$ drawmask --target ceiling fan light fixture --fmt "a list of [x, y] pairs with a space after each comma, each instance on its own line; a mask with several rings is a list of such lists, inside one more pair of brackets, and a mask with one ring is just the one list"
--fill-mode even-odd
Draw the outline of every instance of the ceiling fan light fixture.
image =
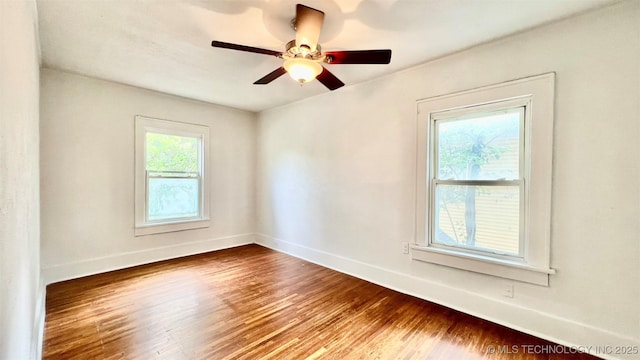
[[326, 68], [321, 64], [389, 64], [391, 59], [391, 49], [371, 50], [352, 50], [323, 52], [318, 42], [324, 19], [324, 12], [301, 4], [296, 4], [296, 17], [291, 21], [297, 37], [287, 43], [283, 52], [213, 40], [212, 47], [223, 48], [253, 53], [268, 55], [284, 60], [284, 64], [253, 83], [257, 85], [267, 85], [287, 72], [295, 80], [301, 84], [317, 79], [323, 85], [332, 91], [346, 85]]
[[288, 59], [285, 61], [283, 66], [289, 75], [295, 80], [302, 84], [313, 80], [323, 71], [323, 67], [319, 63], [309, 59], [303, 58], [294, 58], [292, 59]]

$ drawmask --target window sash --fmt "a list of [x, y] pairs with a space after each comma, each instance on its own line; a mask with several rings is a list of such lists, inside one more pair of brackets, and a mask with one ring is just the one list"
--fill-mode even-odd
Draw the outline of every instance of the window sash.
[[[144, 131], [144, 153], [145, 169], [147, 168], [146, 162], [148, 146], [146, 141], [148, 133], [194, 138], [197, 140], [197, 167], [198, 171], [194, 172], [173, 171], [167, 170], [168, 171], [145, 170], [145, 203], [144, 219], [145, 223], [150, 225], [155, 224], [168, 224], [178, 222], [198, 220], [203, 218], [203, 209], [204, 203], [202, 187], [203, 159], [203, 140], [201, 135], [183, 131], [179, 131], [156, 128], [149, 128]], [[178, 216], [159, 219], [151, 219], [150, 212], [149, 194], [150, 182], [151, 179], [187, 179], [189, 178], [196, 178], [198, 181], [198, 194], [197, 192], [198, 205], [197, 214], [194, 216]]]
[[[437, 125], [444, 122], [449, 122], [486, 117], [489, 115], [498, 115], [518, 112], [519, 118], [519, 123], [518, 146], [519, 158], [518, 169], [519, 179], [524, 179], [525, 175], [525, 137], [526, 115], [530, 109], [528, 107], [530, 106], [528, 102], [523, 104], [521, 100], [510, 100], [486, 105], [454, 110], [447, 110], [429, 114], [429, 125], [432, 138], [430, 142], [431, 146], [429, 150], [429, 162], [432, 164], [429, 170], [429, 179], [441, 179], [439, 172], [439, 161], [440, 157], [439, 152], [439, 128]], [[490, 181], [503, 180], [501, 179], [495, 179]]]
[[[203, 209], [202, 192], [202, 178], [198, 172], [160, 171], [162, 172], [146, 170], [145, 175], [145, 223], [152, 224], [156, 224], [171, 223], [181, 221], [197, 220], [202, 218]], [[196, 179], [198, 184], [197, 187], [197, 195], [198, 205], [197, 214], [194, 216], [177, 216], [158, 219], [150, 219], [150, 196], [149, 192], [150, 188], [150, 183], [152, 179], [182, 179], [189, 180]], [[162, 174], [160, 175], [153, 175], [155, 174]]]
[[[526, 221], [525, 210], [527, 206], [527, 201], [525, 185], [525, 137], [526, 115], [529, 110], [529, 103], [522, 103], [521, 99], [516, 100], [500, 101], [482, 106], [473, 106], [461, 109], [447, 110], [429, 114], [429, 132], [431, 136], [427, 159], [430, 165], [428, 169], [428, 201], [425, 225], [426, 247], [438, 248], [508, 260], [525, 261], [527, 244], [526, 233]], [[435, 241], [437, 227], [435, 223], [437, 206], [436, 201], [436, 189], [438, 185], [481, 186], [485, 187], [498, 186], [511, 186], [518, 187], [519, 193], [519, 204], [518, 217], [519, 221], [518, 244], [518, 254], [504, 253], [496, 250], [462, 245], [444, 244]], [[439, 130], [438, 123], [443, 122], [474, 119], [491, 115], [504, 114], [518, 112], [519, 118], [518, 151], [518, 165], [519, 179], [473, 180], [445, 179], [438, 178], [439, 160]]]
[[173, 178], [177, 179], [184, 178], [191, 178], [200, 177], [200, 172], [192, 172], [170, 171], [162, 171], [146, 170], [146, 176], [149, 178]]
[[[427, 219], [427, 246], [458, 251], [462, 251], [480, 255], [489, 256], [510, 260], [524, 260], [525, 254], [525, 217], [523, 204], [525, 192], [523, 180], [500, 180], [496, 181], [482, 180], [442, 180], [434, 179], [431, 183], [429, 194], [429, 207], [431, 216]], [[438, 227], [436, 223], [436, 212], [438, 204], [436, 204], [437, 197], [436, 192], [438, 185], [497, 187], [513, 187], [518, 189], [519, 202], [518, 225], [518, 250], [517, 254], [513, 254], [493, 249], [478, 247], [480, 246], [467, 246], [460, 244], [445, 244], [435, 241]]]
[[443, 179], [432, 179], [432, 184], [453, 185], [483, 186], [506, 186], [519, 185], [524, 183], [524, 179], [506, 180], [507, 179], [489, 180], [465, 180]]

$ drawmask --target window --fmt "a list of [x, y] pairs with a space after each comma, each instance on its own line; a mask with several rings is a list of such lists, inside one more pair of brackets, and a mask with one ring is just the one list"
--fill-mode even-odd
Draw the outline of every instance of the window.
[[136, 132], [135, 175], [135, 236], [205, 227], [209, 226], [208, 201], [208, 191], [205, 179], [208, 149], [209, 131], [207, 127], [203, 126], [136, 116], [135, 123]]
[[534, 77], [425, 100], [418, 103], [418, 124], [419, 138], [418, 165], [417, 240], [412, 252], [414, 259], [542, 285], [548, 285], [548, 275], [554, 272], [549, 265], [551, 173], [554, 73]]
[[524, 193], [524, 181], [521, 170], [523, 162], [523, 141], [521, 132], [524, 121], [524, 106], [510, 107], [506, 104], [498, 103], [499, 110], [483, 111], [478, 107], [467, 109], [456, 115], [448, 113], [431, 115], [431, 125], [434, 140], [430, 158], [434, 164], [429, 180], [430, 188], [429, 207], [433, 213], [429, 236], [433, 245], [445, 248], [453, 247], [487, 254], [521, 257], [523, 250], [523, 238], [520, 234], [520, 220], [522, 216], [521, 197]]

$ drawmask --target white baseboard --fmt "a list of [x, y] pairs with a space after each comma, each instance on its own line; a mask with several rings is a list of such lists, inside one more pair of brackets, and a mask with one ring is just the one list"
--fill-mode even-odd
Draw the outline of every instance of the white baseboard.
[[382, 286], [393, 290], [430, 301], [510, 328], [563, 345], [586, 351], [605, 359], [634, 359], [638, 354], [626, 357], [615, 353], [615, 347], [620, 346], [640, 348], [640, 340], [636, 339], [544, 312], [487, 297], [458, 288], [451, 287], [412, 275], [401, 273], [334, 254], [314, 249], [262, 234], [256, 234], [255, 239], [258, 244], [317, 264]]
[[31, 355], [32, 359], [42, 359], [42, 354], [44, 338], [44, 333], [46, 310], [46, 287], [41, 280], [39, 287], [35, 307], [34, 326], [32, 334], [33, 338], [32, 344]]
[[147, 249], [139, 251], [116, 254], [112, 255], [75, 262], [55, 265], [42, 268], [43, 279], [46, 285], [57, 282], [81, 277], [125, 268], [165, 260], [202, 253], [254, 243], [254, 234], [240, 234], [237, 235], [206, 240], [179, 244], [170, 246]]

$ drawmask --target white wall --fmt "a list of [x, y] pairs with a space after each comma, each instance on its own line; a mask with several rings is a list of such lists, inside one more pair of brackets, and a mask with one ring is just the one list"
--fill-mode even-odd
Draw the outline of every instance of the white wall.
[[41, 337], [44, 318], [44, 288], [41, 284], [39, 257], [39, 180], [38, 157], [39, 46], [37, 40], [37, 19], [35, 3], [31, 1], [0, 1], [0, 296], [0, 359], [39, 359]]
[[[47, 283], [144, 263], [253, 242], [254, 207], [255, 130], [256, 114], [185, 99], [133, 87], [43, 68], [41, 75], [41, 174], [42, 258], [43, 274]], [[211, 224], [209, 228], [145, 236], [134, 237], [134, 115], [208, 125], [211, 133], [211, 177]]]
[[[629, 1], [461, 52], [392, 75], [263, 112], [258, 123], [257, 233], [260, 243], [366, 279], [565, 344], [584, 345], [640, 345], [640, 179], [640, 20], [640, 2]], [[552, 267], [558, 270], [547, 288], [415, 261], [401, 253], [401, 242], [414, 242], [416, 158], [416, 100], [553, 71], [557, 72], [552, 197]], [[502, 289], [511, 282], [516, 286], [514, 299], [502, 297]], [[610, 358], [619, 355], [599, 353]], [[339, 76], [340, 66], [333, 71]]]

